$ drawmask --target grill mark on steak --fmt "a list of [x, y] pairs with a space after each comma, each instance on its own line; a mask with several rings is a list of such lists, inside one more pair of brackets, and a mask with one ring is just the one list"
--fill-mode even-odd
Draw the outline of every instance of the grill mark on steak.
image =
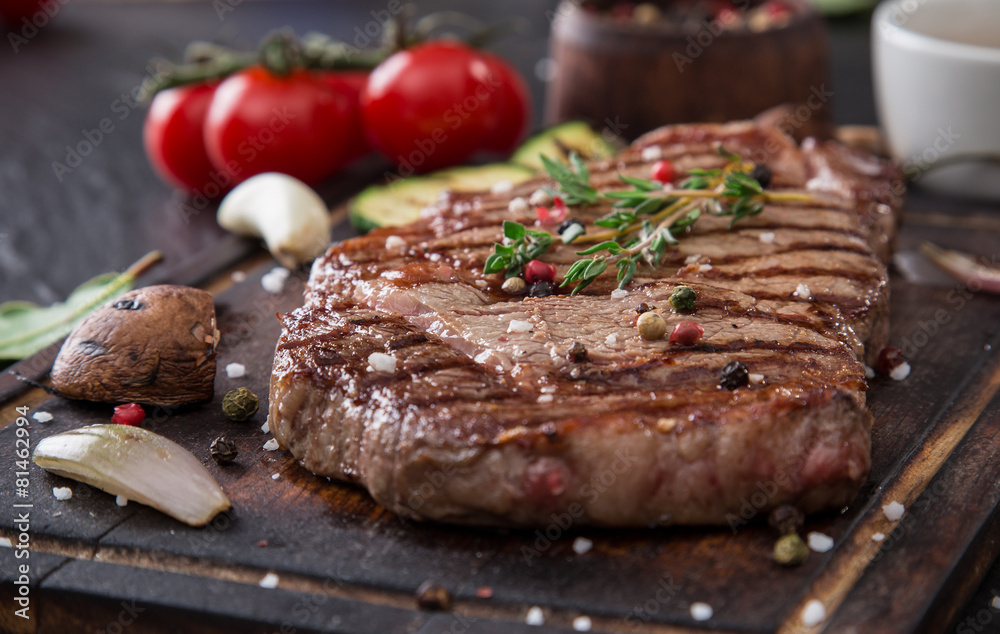
[[[537, 526], [576, 503], [583, 510], [577, 522], [614, 526], [721, 522], [780, 469], [789, 481], [767, 503], [795, 503], [807, 512], [848, 504], [867, 474], [871, 417], [864, 405], [864, 365], [886, 340], [888, 293], [885, 265], [899, 218], [898, 169], [829, 144], [797, 144], [771, 127], [747, 122], [663, 128], [640, 138], [619, 160], [591, 164], [592, 184], [603, 189], [622, 189], [616, 172], [647, 177], [650, 163], [641, 160], [641, 148], [656, 144], [679, 169], [721, 166], [713, 142], [750, 157], [765, 156], [773, 172], [772, 190], [814, 192], [824, 197], [820, 205], [773, 204], [729, 231], [729, 219], [704, 216], [657, 271], [641, 270], [623, 300], [608, 297], [615, 280], [601, 278], [576, 297], [513, 298], [500, 291], [502, 276], [483, 276], [481, 267], [509, 214], [506, 202], [550, 182], [542, 178], [516, 186], [510, 194], [452, 194], [413, 226], [382, 230], [334, 246], [313, 267], [303, 307], [285, 316], [271, 383], [271, 422], [276, 438], [313, 472], [363, 484], [381, 504], [406, 517], [454, 522]], [[670, 327], [687, 318], [704, 326], [705, 338], [690, 348], [641, 340], [633, 324], [639, 302], [658, 307]], [[718, 386], [722, 366], [736, 359], [764, 378], [730, 392]], [[584, 485], [623, 455], [628, 466], [604, 494], [592, 499]], [[667, 299], [679, 283], [695, 288], [699, 304], [694, 314], [674, 314]], [[559, 245], [543, 258], [557, 265], [560, 278], [580, 247]], [[373, 351], [395, 356], [396, 372], [373, 372], [366, 361]], [[588, 224], [609, 210], [604, 204], [570, 213]], [[390, 253], [383, 248], [388, 235], [400, 236], [408, 246]], [[586, 346], [587, 360], [574, 362], [567, 355], [574, 343]], [[812, 299], [792, 295], [800, 283], [808, 284]], [[526, 333], [508, 326], [514, 318], [532, 324]], [[772, 244], [758, 240], [764, 230], [776, 233]], [[533, 224], [533, 209], [515, 219]]]

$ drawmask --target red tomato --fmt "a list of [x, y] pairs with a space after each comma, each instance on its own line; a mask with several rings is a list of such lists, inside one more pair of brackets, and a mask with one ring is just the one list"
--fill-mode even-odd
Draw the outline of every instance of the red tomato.
[[320, 77], [334, 90], [348, 99], [349, 103], [349, 123], [347, 127], [348, 136], [344, 142], [348, 160], [356, 159], [370, 152], [372, 148], [365, 135], [360, 107], [360, 95], [370, 76], [370, 71], [337, 71], [320, 73]]
[[216, 173], [214, 187], [212, 178], [214, 170], [206, 151], [202, 133], [203, 125], [217, 84], [194, 84], [165, 90], [156, 94], [150, 105], [144, 124], [143, 136], [146, 153], [155, 170], [164, 180], [177, 187], [201, 193], [209, 197], [215, 197], [222, 193], [228, 183], [228, 177], [220, 178]]
[[481, 149], [511, 149], [523, 134], [529, 109], [527, 92], [514, 71], [498, 58], [456, 42], [432, 41], [394, 54], [373, 71], [361, 97], [362, 114], [367, 134], [373, 146], [398, 165], [402, 174], [438, 169], [462, 162]]
[[517, 71], [500, 58], [492, 55], [484, 55], [483, 59], [490, 71], [490, 84], [496, 86], [496, 119], [493, 132], [486, 145], [486, 149], [508, 154], [514, 151], [527, 133], [530, 120], [530, 93], [525, 83]]
[[321, 74], [299, 69], [285, 76], [277, 76], [259, 66], [235, 73], [220, 84], [210, 106], [204, 129], [205, 144], [212, 163], [219, 169], [224, 169], [237, 184], [256, 174], [273, 171], [288, 174], [309, 184], [317, 183], [334, 173], [349, 160], [348, 149], [351, 127], [351, 99], [331, 87]]
[[28, 19], [30, 24], [35, 27], [44, 27], [51, 18], [58, 12], [61, 7], [58, 3], [52, 3], [53, 7], [41, 0], [0, 0], [0, 21], [5, 21], [12, 26], [19, 22], [18, 26], [20, 31], [25, 27], [23, 20]]

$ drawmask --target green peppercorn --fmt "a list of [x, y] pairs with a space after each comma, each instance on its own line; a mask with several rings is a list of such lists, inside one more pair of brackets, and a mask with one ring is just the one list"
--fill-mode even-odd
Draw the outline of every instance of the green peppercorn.
[[809, 549], [797, 533], [789, 533], [779, 538], [775, 543], [773, 551], [773, 557], [776, 562], [784, 566], [794, 566], [801, 565], [806, 559], [809, 553]]
[[673, 292], [669, 300], [675, 311], [680, 312], [694, 312], [696, 305], [696, 294], [690, 287], [684, 286], [678, 286]]
[[234, 390], [230, 390], [225, 396], [222, 404], [223, 412], [229, 420], [238, 421], [244, 421], [250, 418], [258, 411], [259, 405], [258, 397], [246, 387], [241, 387]]

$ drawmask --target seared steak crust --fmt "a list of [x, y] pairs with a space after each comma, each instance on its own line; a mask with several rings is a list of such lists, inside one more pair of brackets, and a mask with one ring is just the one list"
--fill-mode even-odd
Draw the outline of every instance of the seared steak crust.
[[[379, 230], [334, 246], [314, 264], [303, 307], [284, 316], [284, 332], [278, 342], [270, 391], [270, 424], [275, 437], [314, 473], [363, 484], [382, 505], [406, 517], [461, 523], [543, 526], [568, 512], [575, 522], [611, 526], [728, 523], [788, 502], [808, 512], [841, 507], [851, 500], [868, 473], [871, 417], [865, 406], [865, 366], [886, 342], [888, 292], [886, 267], [901, 207], [899, 173], [893, 166], [834, 144], [796, 143], [776, 130], [754, 122], [664, 127], [641, 138], [614, 161], [591, 164], [593, 186], [621, 189], [616, 172], [646, 177], [651, 162], [642, 160], [642, 148], [655, 146], [682, 171], [721, 166], [714, 142], [773, 169], [772, 190], [811, 192], [821, 201], [809, 204], [776, 204], [728, 229], [728, 218], [703, 217], [658, 270], [641, 270], [624, 297], [612, 297], [613, 276], [597, 281], [576, 297], [514, 298], [500, 291], [502, 276], [481, 274], [505, 218], [533, 225], [535, 212], [513, 213], [507, 207], [512, 196], [526, 196], [546, 181], [539, 178], [508, 193], [452, 196], [428, 211], [424, 219], [407, 227]], [[634, 324], [639, 303], [660, 308], [670, 327], [687, 318], [705, 327], [704, 339], [691, 347], [640, 339]], [[719, 387], [721, 367], [734, 360], [744, 362], [751, 374], [751, 384], [731, 391]], [[691, 315], [670, 311], [668, 297], [681, 283], [696, 290], [699, 308]], [[579, 247], [558, 245], [543, 258], [565, 273]], [[571, 213], [589, 225], [609, 209], [596, 206]], [[371, 353], [391, 355], [395, 369], [372, 368]], [[585, 360], [569, 354], [577, 342], [587, 349]]]

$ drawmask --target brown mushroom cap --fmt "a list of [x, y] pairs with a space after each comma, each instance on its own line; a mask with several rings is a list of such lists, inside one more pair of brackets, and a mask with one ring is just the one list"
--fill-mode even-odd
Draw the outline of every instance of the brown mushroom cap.
[[64, 397], [111, 403], [135, 402], [164, 406], [171, 406], [211, 400], [214, 394], [214, 380], [216, 368], [215, 349], [218, 339], [213, 298], [210, 293], [186, 286], [160, 285], [133, 290], [104, 305], [79, 324], [68, 336], [55, 360], [51, 374], [52, 386]]

